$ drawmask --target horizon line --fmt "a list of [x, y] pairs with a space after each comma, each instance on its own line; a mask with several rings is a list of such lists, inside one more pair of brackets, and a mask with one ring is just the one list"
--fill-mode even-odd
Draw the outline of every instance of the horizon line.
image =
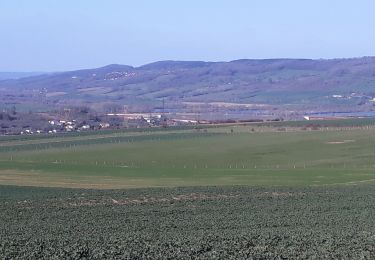
[[358, 59], [371, 58], [375, 58], [375, 55], [371, 56], [356, 56], [352, 57], [330, 58], [279, 58], [243, 58], [231, 60], [220, 60], [216, 61], [202, 60], [184, 60], [172, 59], [158, 60], [142, 64], [137, 66], [135, 65], [130, 65], [122, 63], [110, 63], [106, 65], [94, 67], [86, 67], [74, 69], [62, 70], [49, 71], [37, 70], [33, 71], [33, 70], [28, 71], [26, 70], [18, 71], [14, 70], [0, 71], [0, 73], [40, 73], [40, 74], [59, 73], [78, 71], [103, 68], [110, 66], [127, 66], [131, 67], [135, 69], [143, 67], [149, 65], [162, 62], [191, 62], [214, 63], [227, 63], [239, 61], [267, 61], [276, 60], [274, 61], [281, 60], [303, 60], [318, 61], [341, 60], [349, 60]]

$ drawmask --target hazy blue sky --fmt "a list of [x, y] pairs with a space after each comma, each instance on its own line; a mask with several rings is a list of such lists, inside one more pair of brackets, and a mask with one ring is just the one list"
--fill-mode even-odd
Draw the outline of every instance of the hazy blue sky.
[[0, 0], [0, 71], [53, 71], [102, 66], [113, 63], [139, 65], [159, 60], [189, 60], [224, 61], [243, 58], [276, 58], [280, 57], [299, 58], [325, 58], [370, 56], [375, 55], [375, 0], [131, 0]]

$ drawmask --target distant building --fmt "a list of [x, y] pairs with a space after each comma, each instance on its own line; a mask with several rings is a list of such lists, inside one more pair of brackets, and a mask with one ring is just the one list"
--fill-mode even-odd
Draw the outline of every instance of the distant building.
[[110, 126], [110, 124], [108, 123], [101, 123], [99, 124], [100, 128], [109, 128]]

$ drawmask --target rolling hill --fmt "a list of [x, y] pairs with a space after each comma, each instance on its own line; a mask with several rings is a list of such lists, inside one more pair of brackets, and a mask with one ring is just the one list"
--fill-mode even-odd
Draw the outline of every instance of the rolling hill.
[[218, 103], [262, 105], [268, 107], [278, 108], [288, 106], [296, 110], [325, 108], [329, 110], [372, 110], [372, 100], [375, 96], [375, 57], [365, 57], [361, 58], [320, 60], [302, 59], [279, 59], [251, 60], [245, 59], [226, 62], [178, 61], [161, 61], [138, 67], [114, 64], [99, 68], [40, 75], [18, 79], [0, 81], [0, 99], [8, 98], [8, 103], [17, 102], [19, 96], [29, 100], [30, 106], [34, 103], [50, 105], [68, 105], [83, 104], [99, 107], [110, 104], [115, 105], [144, 106], [160, 107], [161, 100], [165, 100], [170, 106], [175, 108], [182, 104], [214, 104]]

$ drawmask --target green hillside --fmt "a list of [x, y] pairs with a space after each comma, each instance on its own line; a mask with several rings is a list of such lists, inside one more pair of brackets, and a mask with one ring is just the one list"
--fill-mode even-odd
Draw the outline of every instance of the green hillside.
[[[35, 105], [45, 104], [46, 108], [52, 104], [57, 105], [62, 105], [82, 103], [99, 108], [109, 104], [116, 105], [133, 105], [140, 109], [161, 107], [161, 100], [166, 99], [169, 108], [182, 109], [181, 102], [226, 102], [248, 104], [265, 104], [282, 108], [287, 105], [293, 105], [295, 109], [304, 109], [318, 105], [328, 108], [345, 109], [354, 109], [358, 104], [359, 108], [369, 110], [372, 105], [371, 101], [375, 96], [374, 90], [375, 82], [375, 58], [367, 57], [364, 58], [321, 60], [297, 59], [239, 60], [228, 62], [211, 62], [167, 61], [158, 62], [139, 67], [135, 67], [123, 65], [111, 65], [100, 68], [49, 74], [14, 80], [0, 81], [0, 88], [6, 91], [3, 98], [7, 97], [8, 103], [11, 99], [16, 105], [21, 98], [24, 103], [28, 101]], [[34, 93], [39, 93], [38, 99]]]

